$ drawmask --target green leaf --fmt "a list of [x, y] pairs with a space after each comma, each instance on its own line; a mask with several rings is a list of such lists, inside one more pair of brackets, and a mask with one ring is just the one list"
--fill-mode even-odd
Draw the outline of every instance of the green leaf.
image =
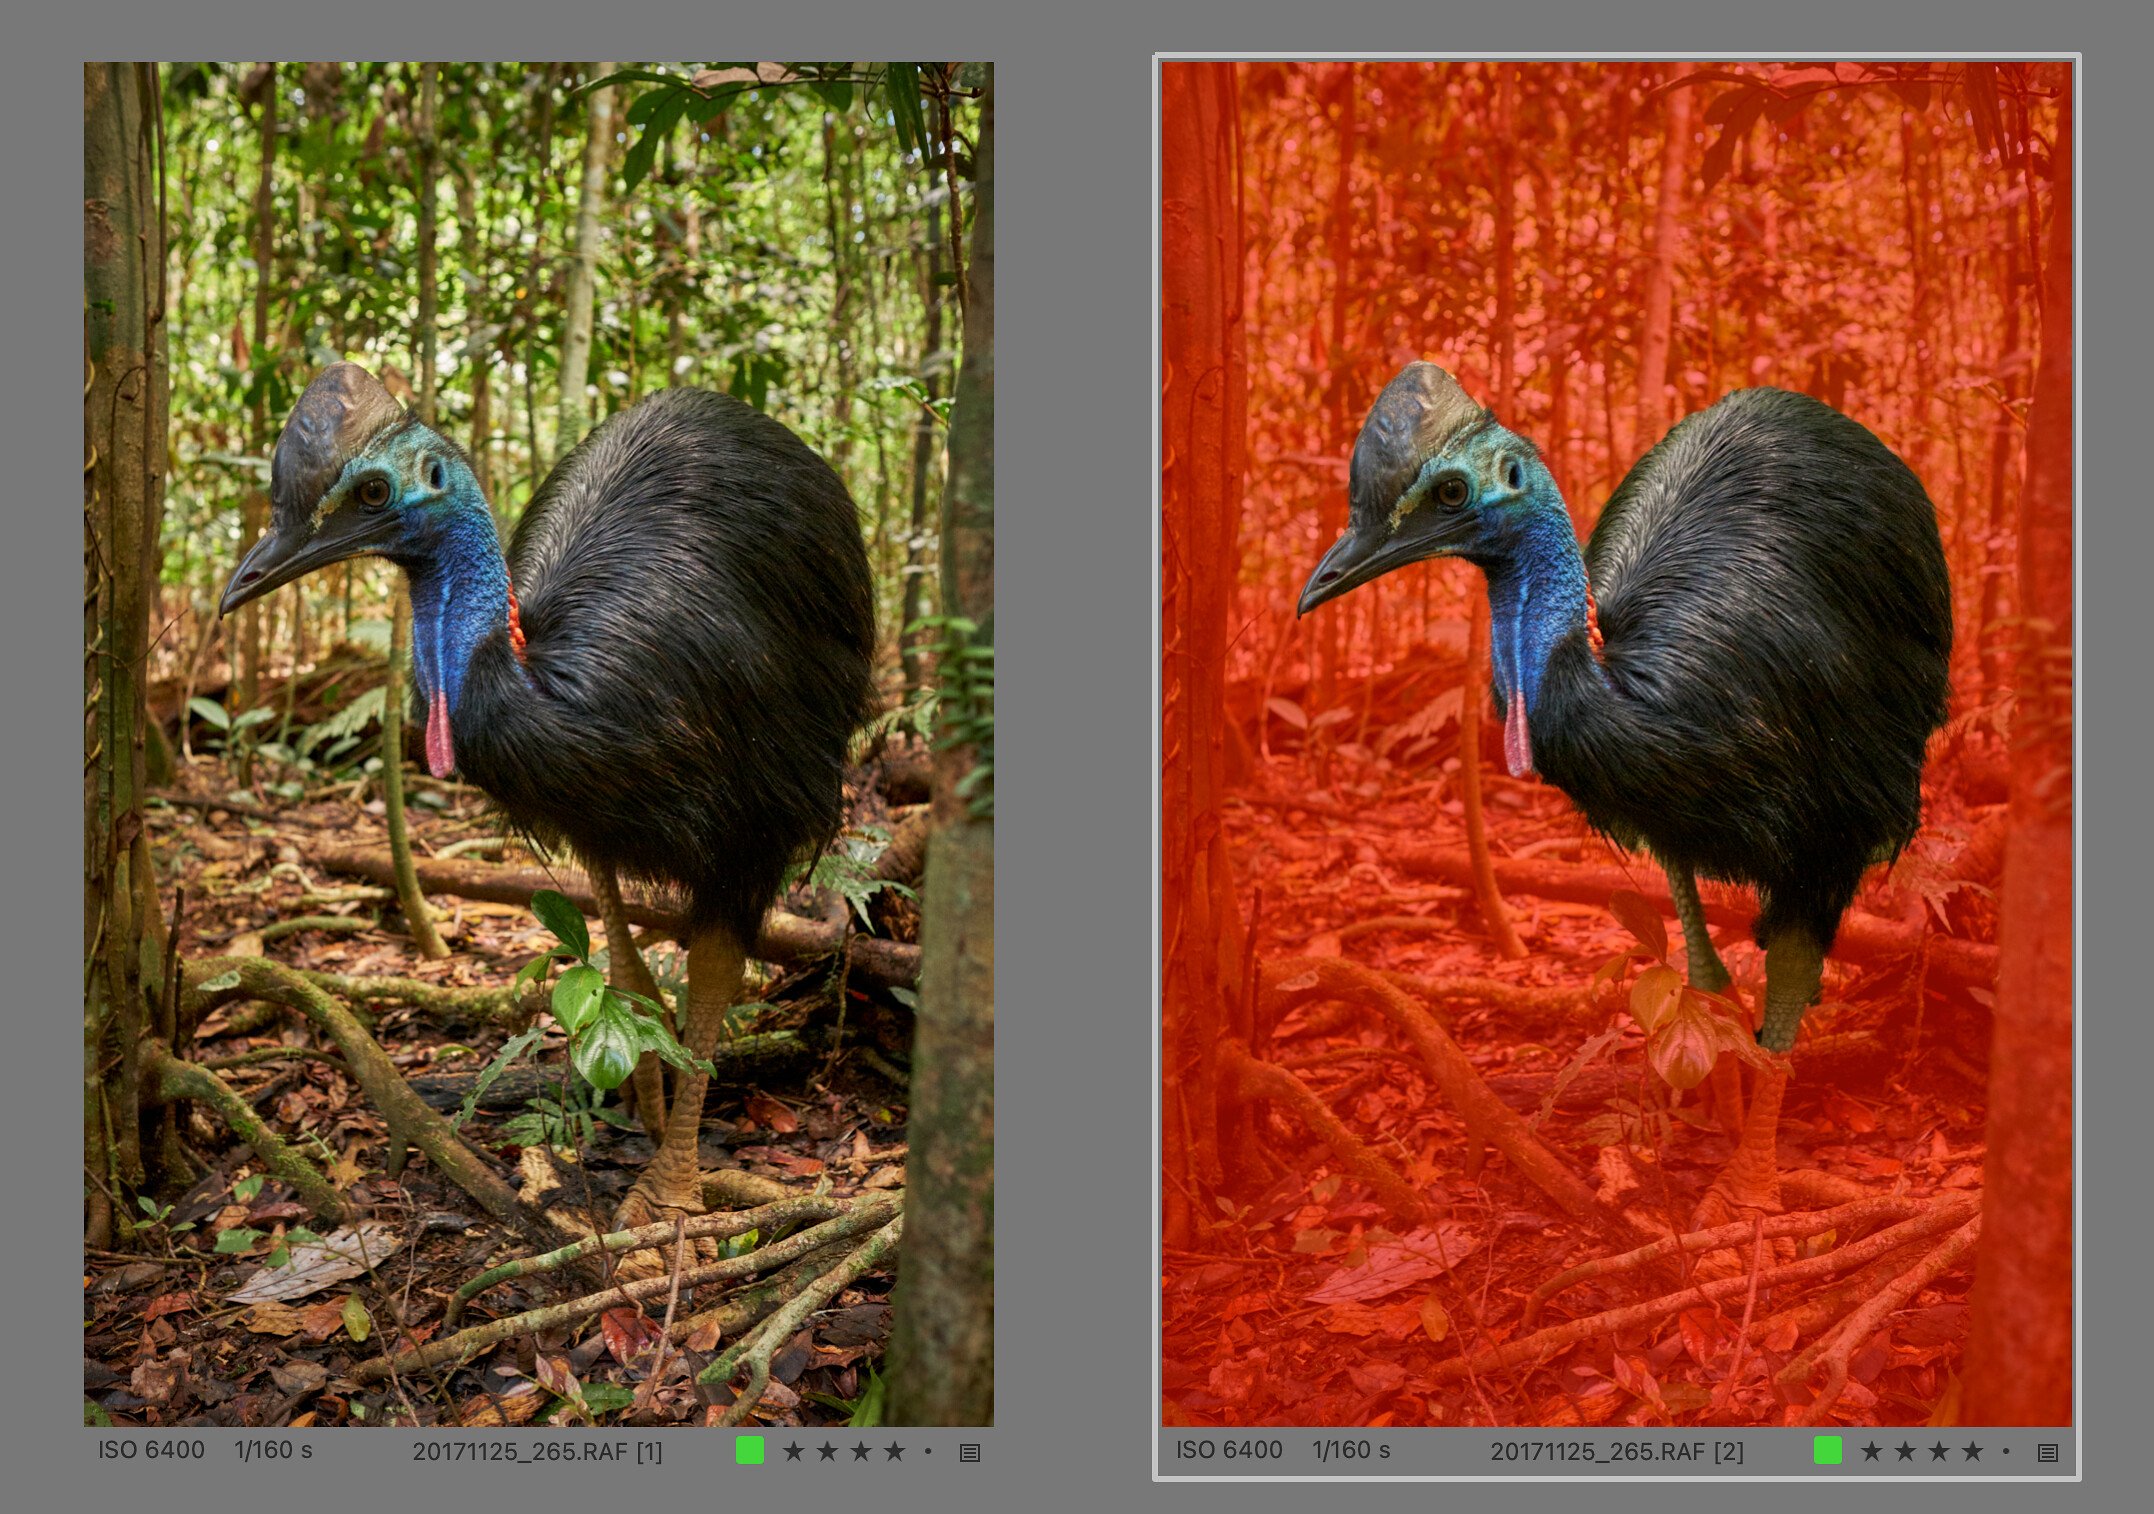
[[260, 1194], [266, 1179], [259, 1173], [242, 1179], [235, 1183], [232, 1191], [237, 1202], [250, 1203]]
[[589, 965], [578, 965], [565, 972], [555, 986], [552, 998], [552, 1013], [565, 1029], [574, 1037], [598, 1014], [605, 991], [604, 978]]
[[236, 968], [204, 981], [197, 986], [200, 992], [215, 992], [237, 986], [241, 980], [241, 974]]
[[218, 1233], [214, 1251], [220, 1254], [244, 1254], [251, 1251], [255, 1244], [264, 1237], [265, 1231], [248, 1227], [234, 1227]]
[[276, 717], [276, 711], [266, 707], [258, 707], [245, 712], [232, 721], [232, 728], [236, 730], [260, 724]]
[[927, 155], [927, 135], [921, 108], [917, 65], [909, 62], [892, 62], [887, 65], [883, 80], [901, 147]]
[[584, 1385], [581, 1396], [583, 1405], [594, 1415], [612, 1412], [625, 1408], [632, 1404], [635, 1396], [633, 1390], [617, 1384], [598, 1382]]
[[481, 1073], [467, 1094], [457, 1114], [451, 1121], [452, 1126], [459, 1127], [470, 1118], [483, 1094], [515, 1060], [540, 1039], [543, 1033], [542, 1028], [534, 1027], [511, 1039]]
[[188, 707], [196, 716], [220, 731], [228, 731], [231, 727], [231, 719], [222, 706], [204, 697], [197, 696], [190, 699]]
[[812, 87], [829, 109], [840, 114], [848, 112], [852, 98], [852, 82], [846, 79], [818, 80]]
[[160, 1218], [160, 1208], [148, 1195], [138, 1195], [137, 1202], [139, 1208], [154, 1220]]
[[616, 1006], [603, 1006], [594, 1021], [576, 1039], [571, 1048], [571, 1063], [594, 1088], [610, 1091], [620, 1086], [632, 1073], [639, 1051], [640, 1040], [631, 1015]]
[[532, 898], [531, 907], [535, 916], [581, 959], [588, 957], [590, 948], [589, 932], [581, 911], [562, 894], [553, 890], [539, 890]]
[[112, 1427], [114, 1423], [107, 1411], [93, 1400], [84, 1399], [84, 1426]]
[[356, 1343], [364, 1343], [371, 1332], [372, 1324], [371, 1316], [358, 1295], [355, 1293], [347, 1296], [342, 1308], [342, 1320], [348, 1335]]
[[677, 125], [689, 103], [695, 98], [689, 91], [681, 90], [670, 94], [651, 112], [649, 123], [627, 153], [624, 163], [624, 184], [626, 192], [632, 193], [649, 173], [658, 148]]
[[520, 969], [512, 981], [512, 994], [520, 997], [529, 986], [543, 980], [553, 961], [552, 953], [547, 953], [537, 957]]

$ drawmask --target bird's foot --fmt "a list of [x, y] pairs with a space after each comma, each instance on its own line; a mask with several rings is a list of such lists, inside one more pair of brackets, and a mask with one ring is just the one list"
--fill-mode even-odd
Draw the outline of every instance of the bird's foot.
[[[611, 1228], [616, 1232], [657, 1223], [674, 1223], [704, 1214], [699, 1182], [685, 1194], [662, 1195], [641, 1179], [627, 1194], [613, 1216]], [[669, 1243], [654, 1248], [624, 1253], [617, 1263], [619, 1275], [629, 1281], [664, 1275], [672, 1268], [676, 1247]], [[683, 1268], [719, 1259], [718, 1242], [712, 1237], [690, 1237], [681, 1252]]]

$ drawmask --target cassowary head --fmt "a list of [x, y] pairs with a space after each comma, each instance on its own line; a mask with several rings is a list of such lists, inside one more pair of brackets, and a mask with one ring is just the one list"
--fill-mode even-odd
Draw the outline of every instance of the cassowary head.
[[366, 368], [347, 362], [326, 367], [308, 386], [282, 432], [273, 455], [270, 529], [239, 564], [219, 607], [224, 614], [319, 567], [358, 556], [378, 554], [407, 567], [433, 556], [450, 523], [478, 514], [493, 528], [464, 452], [407, 412]]
[[1526, 525], [1565, 509], [1534, 444], [1504, 428], [1444, 370], [1428, 362], [1414, 362], [1401, 371], [1380, 394], [1356, 442], [1349, 471], [1350, 517], [1347, 530], [1320, 562], [1298, 602], [1300, 615], [1397, 567], [1436, 557], [1463, 557], [1485, 569], [1511, 556]]

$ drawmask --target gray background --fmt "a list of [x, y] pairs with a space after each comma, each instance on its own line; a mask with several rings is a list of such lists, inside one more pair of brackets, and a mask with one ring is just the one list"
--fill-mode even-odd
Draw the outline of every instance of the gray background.
[[[2144, 1497], [2146, 1313], [2134, 1290], [2149, 1251], [2144, 1114], [2149, 1019], [2140, 958], [2149, 800], [2131, 776], [2147, 743], [2147, 491], [2135, 475], [2146, 428], [2148, 160], [2143, 4], [1894, 6], [1868, 0], [1757, 8], [1747, 21], [1721, 3], [1460, 7], [1411, 0], [1025, 6], [936, 0], [779, 7], [541, 2], [461, 11], [401, 0], [313, 12], [258, 3], [217, 7], [64, 5], [11, 14], [0, 114], [6, 149], [5, 476], [0, 502], [5, 708], [7, 1070], [0, 1110], [7, 1233], [0, 1436], [8, 1508], [83, 1506], [377, 1508], [385, 1500], [551, 1509], [687, 1493], [701, 1509], [741, 1498], [837, 1508], [874, 1494], [899, 1508], [1121, 1507], [1304, 1508], [1314, 1499], [1389, 1507], [1534, 1508], [1591, 1497], [1596, 1508], [1795, 1507], [1801, 1488], [1395, 1486], [1345, 1493], [1295, 1486], [1151, 1486], [1150, 964], [1152, 867], [1151, 60], [1156, 49], [1804, 50], [2083, 49], [2084, 221], [2082, 713], [2083, 940], [2124, 946], [2091, 954], [2086, 1092], [2084, 1485], [1895, 1489], [1894, 1507], [2017, 1508], [2057, 1498], [2112, 1507]], [[79, 63], [84, 56], [497, 56], [507, 41], [525, 55], [984, 56], [998, 60], [999, 970], [999, 1418], [980, 1466], [955, 1467], [953, 1450], [887, 1471], [734, 1469], [690, 1432], [670, 1435], [663, 1469], [414, 1468], [361, 1434], [322, 1432], [310, 1467], [98, 1463], [79, 1419], [77, 1288], [79, 615]]]

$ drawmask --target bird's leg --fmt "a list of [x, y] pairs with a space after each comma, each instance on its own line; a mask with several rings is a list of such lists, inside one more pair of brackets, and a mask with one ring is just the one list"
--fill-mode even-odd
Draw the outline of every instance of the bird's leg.
[[1687, 954], [1688, 978], [1691, 985], [1711, 993], [1724, 993], [1731, 979], [1710, 938], [1702, 904], [1697, 891], [1692, 870], [1686, 865], [1663, 862], [1678, 920], [1682, 929]]
[[1785, 1053], [1793, 1048], [1802, 1014], [1818, 998], [1822, 979], [1823, 952], [1817, 943], [1798, 930], [1777, 935], [1767, 946], [1767, 988], [1763, 1023], [1757, 1035], [1758, 1044], [1771, 1051]]
[[[666, 1217], [666, 1211], [702, 1212], [697, 1145], [709, 1075], [698, 1068], [682, 1075], [659, 1150], [625, 1199], [615, 1219], [618, 1228]], [[728, 930], [711, 927], [692, 937], [688, 954], [688, 1015], [681, 1042], [697, 1061], [708, 1061], [722, 1032], [726, 1012], [735, 1002], [742, 982], [746, 957], [742, 946]]]
[[[1711, 1225], [1725, 1222], [1744, 1210], [1779, 1211], [1777, 1128], [1789, 1071], [1785, 1055], [1778, 1055], [1771, 1070], [1759, 1070], [1737, 1148], [1700, 1203], [1693, 1224]], [[1822, 975], [1822, 950], [1806, 933], [1784, 931], [1766, 945], [1767, 980], [1763, 1028], [1758, 1033], [1759, 1043], [1771, 1052], [1785, 1053], [1793, 1046], [1802, 1013], [1817, 995]]]

